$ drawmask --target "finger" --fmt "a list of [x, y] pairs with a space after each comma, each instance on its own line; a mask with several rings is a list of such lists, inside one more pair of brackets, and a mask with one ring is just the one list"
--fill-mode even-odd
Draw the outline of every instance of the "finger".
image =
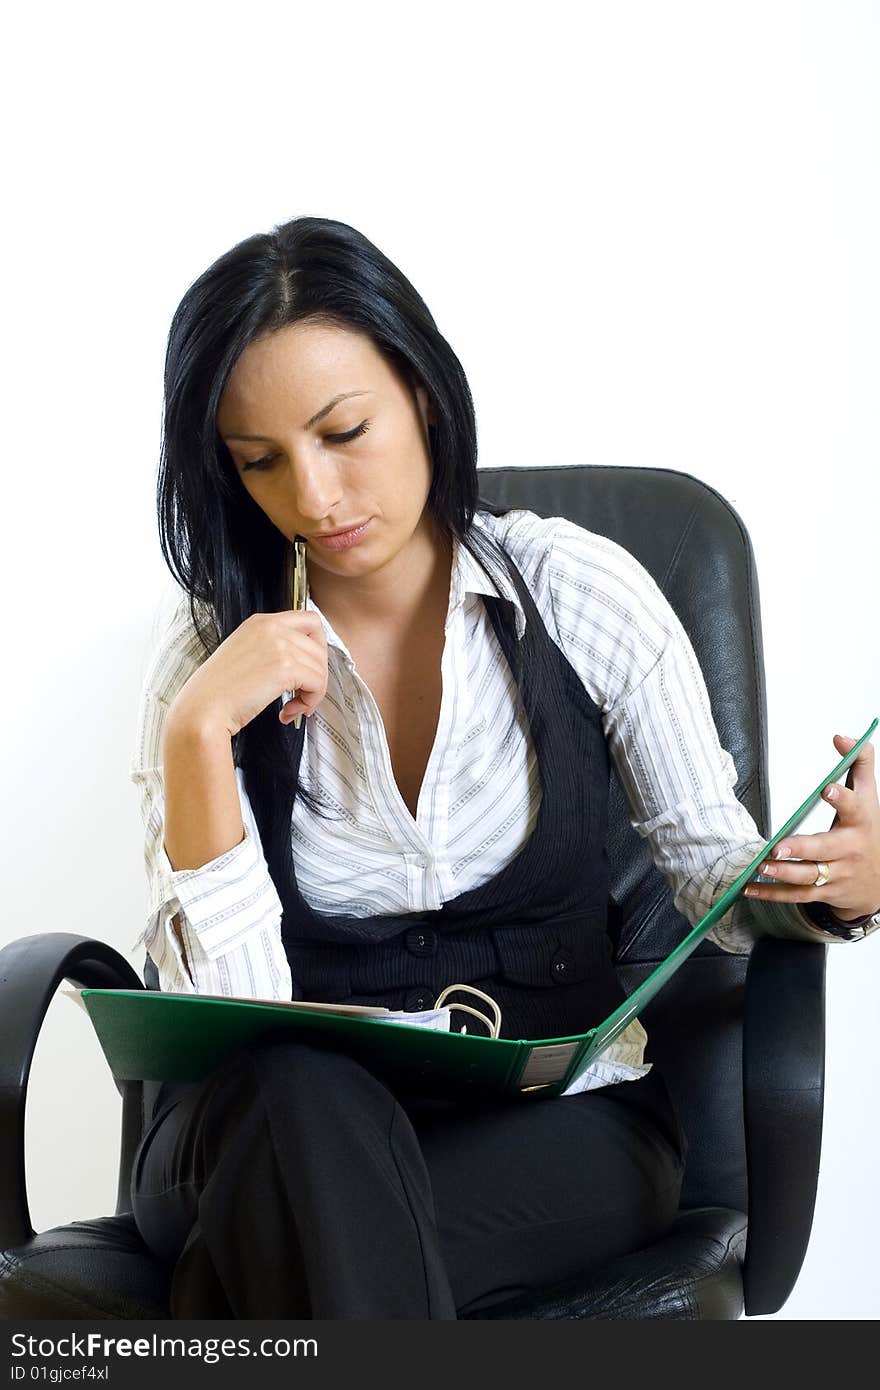
[[298, 714], [303, 714], [307, 717], [313, 714], [323, 699], [323, 691], [310, 692], [301, 690], [295, 694], [294, 698], [285, 704], [279, 714], [279, 718], [282, 723], [289, 723]]
[[322, 662], [304, 657], [300, 652], [297, 662], [296, 680], [290, 678], [287, 688], [294, 689], [302, 695], [305, 691], [314, 692], [324, 687], [326, 680], [326, 669]]
[[840, 825], [828, 831], [807, 835], [790, 836], [780, 842], [768, 857], [771, 860], [800, 859], [831, 861], [846, 857], [847, 850], [852, 849], [853, 831]]
[[846, 825], [857, 823], [865, 814], [864, 801], [857, 791], [836, 783], [829, 783], [822, 792], [822, 798], [835, 808], [837, 814], [832, 826], [840, 822]]
[[321, 617], [317, 611], [308, 609], [302, 610], [285, 609], [277, 612], [261, 615], [273, 621], [280, 620], [282, 627], [295, 633], [308, 636], [318, 641], [326, 641]]
[[792, 884], [784, 883], [750, 882], [744, 890], [744, 895], [749, 898], [758, 898], [769, 901], [803, 903], [821, 902], [827, 905], [845, 907], [846, 903], [840, 897], [848, 897], [851, 880], [843, 871], [835, 874], [835, 865], [831, 864], [832, 873], [826, 884], [816, 885], [814, 881], [810, 883]]
[[[818, 871], [817, 860], [798, 860], [790, 862], [765, 861], [759, 868], [758, 873], [763, 877], [769, 878], [781, 884], [791, 885], [814, 886]], [[838, 882], [844, 870], [835, 867], [843, 861], [821, 861], [830, 863], [829, 882], [833, 878]]]
[[[847, 772], [846, 786], [861, 794], [871, 794], [876, 800], [877, 792], [875, 773], [875, 756], [872, 742], [868, 741], [862, 748]], [[858, 740], [852, 736], [834, 735], [834, 742], [839, 752], [846, 754]]]

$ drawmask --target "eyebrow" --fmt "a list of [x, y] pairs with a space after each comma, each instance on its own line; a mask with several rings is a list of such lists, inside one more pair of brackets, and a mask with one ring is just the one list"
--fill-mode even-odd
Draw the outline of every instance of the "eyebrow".
[[[367, 390], [354, 390], [340, 393], [317, 412], [306, 422], [303, 428], [308, 429], [325, 417], [340, 401], [359, 395], [368, 394]], [[269, 437], [257, 435], [231, 434], [224, 437], [224, 442], [236, 441], [249, 442], [269, 442]]]

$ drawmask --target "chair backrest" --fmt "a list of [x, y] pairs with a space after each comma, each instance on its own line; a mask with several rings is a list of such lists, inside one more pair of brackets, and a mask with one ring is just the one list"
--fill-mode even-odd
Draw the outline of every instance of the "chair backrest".
[[[732, 756], [738, 773], [736, 793], [766, 837], [769, 820], [766, 736], [766, 704], [758, 587], [751, 542], [739, 515], [715, 490], [686, 473], [639, 467], [567, 466], [480, 470], [480, 497], [496, 507], [528, 509], [543, 517], [561, 516], [621, 544], [645, 566], [673, 607], [692, 642], [705, 679], [721, 744]], [[679, 1109], [690, 1144], [682, 1206], [722, 1205], [746, 1212], [747, 1196], [741, 1078], [741, 1012], [747, 959], [704, 941], [641, 1017], [649, 1037], [647, 1057], [661, 1069]], [[647, 845], [633, 829], [617, 774], [611, 771], [608, 844], [613, 896], [621, 911], [616, 956], [621, 981], [629, 991], [684, 937], [690, 925], [674, 906], [669, 885], [654, 865]]]

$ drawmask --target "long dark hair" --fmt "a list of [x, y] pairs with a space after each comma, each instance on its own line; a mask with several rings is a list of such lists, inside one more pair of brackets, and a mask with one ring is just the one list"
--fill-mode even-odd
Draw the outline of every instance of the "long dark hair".
[[[462, 366], [419, 294], [399, 269], [359, 231], [336, 220], [303, 216], [241, 241], [218, 259], [188, 288], [172, 319], [165, 362], [163, 431], [157, 493], [160, 542], [166, 565], [189, 596], [191, 619], [207, 656], [253, 612], [280, 611], [290, 604], [287, 583], [290, 542], [258, 507], [242, 483], [216, 425], [222, 393], [238, 357], [253, 340], [293, 323], [311, 320], [364, 332], [403, 380], [416, 378], [426, 389], [437, 419], [428, 429], [433, 473], [426, 506], [493, 575], [512, 564], [500, 544], [472, 524], [477, 507], [498, 515], [502, 512], [478, 496], [476, 421], [471, 393]], [[233, 761], [242, 768], [270, 867], [288, 861], [293, 800], [299, 794], [316, 815], [326, 813], [320, 798], [298, 783], [298, 765], [307, 723], [281, 725], [275, 700], [233, 738]]]

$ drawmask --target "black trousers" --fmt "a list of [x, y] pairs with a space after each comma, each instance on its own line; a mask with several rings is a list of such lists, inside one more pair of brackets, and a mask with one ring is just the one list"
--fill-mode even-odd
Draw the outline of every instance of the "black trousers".
[[461, 1314], [596, 1268], [661, 1236], [677, 1214], [687, 1143], [656, 1065], [646, 1077], [569, 1097], [458, 1102], [421, 1097], [380, 1079], [351, 1056], [276, 1034], [242, 1049], [203, 1083], [150, 1083], [153, 1113], [132, 1164], [131, 1205], [140, 1234], [155, 1256], [174, 1264], [170, 1309], [172, 1318], [454, 1319]]

